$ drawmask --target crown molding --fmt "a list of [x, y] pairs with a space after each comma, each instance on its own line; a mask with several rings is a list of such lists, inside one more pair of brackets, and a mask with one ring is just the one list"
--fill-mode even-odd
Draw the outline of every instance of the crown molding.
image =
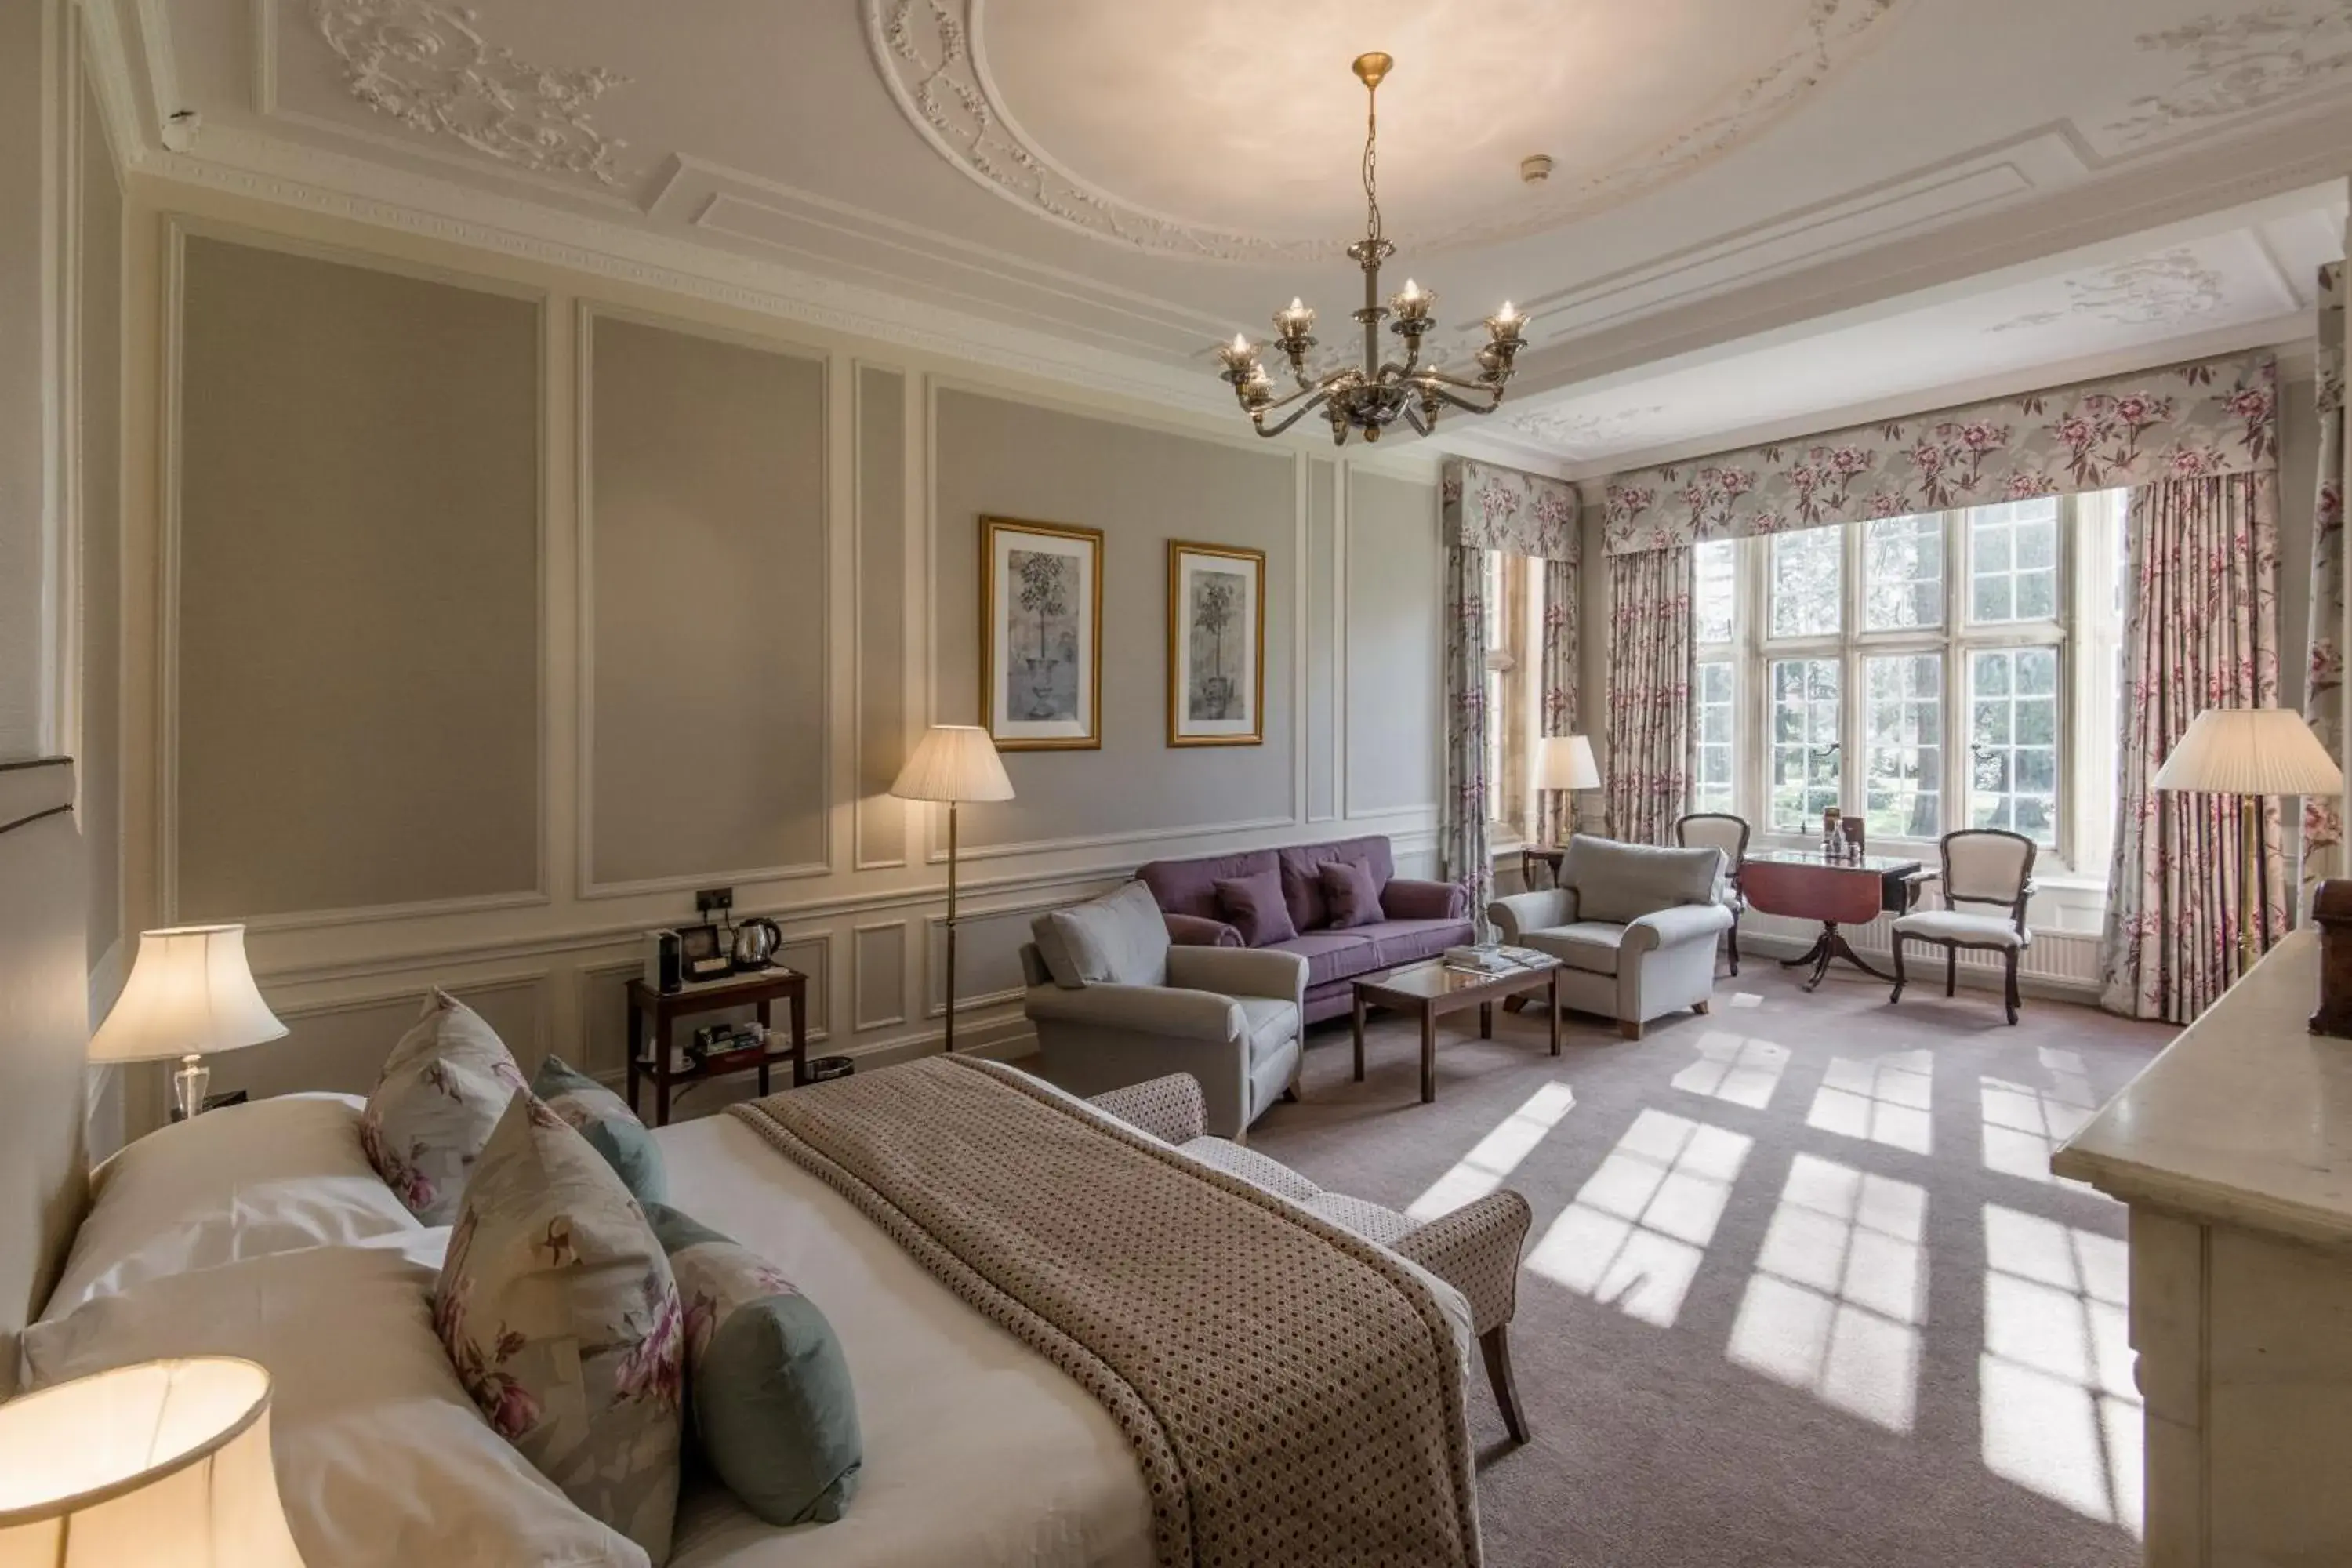
[[1089, 348], [1065, 339], [907, 299], [892, 293], [415, 173], [234, 128], [205, 129], [199, 156], [141, 146], [129, 163], [140, 180], [210, 190], [496, 253], [1086, 389], [1202, 412], [1221, 412], [1230, 404], [1222, 384], [1196, 370]]

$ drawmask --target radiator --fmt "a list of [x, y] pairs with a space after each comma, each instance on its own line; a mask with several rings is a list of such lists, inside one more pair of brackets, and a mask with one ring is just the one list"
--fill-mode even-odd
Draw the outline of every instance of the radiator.
[[[2096, 932], [2038, 928], [2020, 966], [2021, 982], [2034, 984], [2034, 989], [2095, 994], [2099, 988], [2099, 937]], [[1793, 957], [1809, 948], [1819, 931], [1818, 923], [1752, 912], [1742, 918], [1740, 930], [1743, 956], [1751, 950], [1775, 957]], [[1892, 970], [1892, 916], [1883, 914], [1865, 925], [1841, 928], [1850, 944], [1882, 968]], [[1999, 955], [1988, 951], [1961, 950], [1958, 963], [1963, 983], [1999, 986], [2003, 966]], [[1941, 980], [1945, 951], [1914, 942], [1906, 950], [1913, 985]]]

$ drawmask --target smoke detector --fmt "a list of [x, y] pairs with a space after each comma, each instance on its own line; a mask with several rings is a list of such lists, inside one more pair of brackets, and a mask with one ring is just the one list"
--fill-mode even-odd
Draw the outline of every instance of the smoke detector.
[[1526, 157], [1520, 162], [1519, 172], [1523, 183], [1533, 184], [1543, 183], [1549, 177], [1554, 166], [1554, 160], [1549, 155], [1538, 153]]

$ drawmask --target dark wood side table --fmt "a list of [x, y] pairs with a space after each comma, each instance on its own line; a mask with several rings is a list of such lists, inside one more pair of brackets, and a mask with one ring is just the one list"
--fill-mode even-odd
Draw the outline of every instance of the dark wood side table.
[[[794, 1089], [806, 1083], [806, 974], [782, 966], [665, 993], [648, 987], [641, 978], [632, 978], [626, 988], [629, 1011], [627, 1100], [635, 1112], [640, 1079], [650, 1076], [655, 1087], [655, 1126], [667, 1124], [673, 1088], [757, 1067], [759, 1093], [771, 1093], [771, 1065], [787, 1053]], [[770, 1026], [772, 1003], [780, 997], [788, 1001], [791, 1047], [788, 1053], [769, 1049], [732, 1052], [707, 1059], [688, 1073], [672, 1073], [670, 1043], [671, 1026], [677, 1019], [752, 1005], [762, 1028]], [[650, 1064], [642, 1061], [648, 1032], [656, 1047]]]
[[1749, 908], [1767, 914], [1821, 921], [1822, 931], [1811, 948], [1799, 957], [1781, 961], [1783, 967], [1812, 966], [1801, 987], [1810, 993], [1823, 980], [1832, 960], [1841, 958], [1879, 979], [1893, 979], [1864, 960], [1846, 941], [1841, 926], [1867, 923], [1883, 912], [1906, 913], [1916, 889], [1912, 878], [1921, 868], [1919, 861], [1870, 855], [1855, 859], [1831, 858], [1817, 850], [1751, 849], [1738, 870], [1738, 885]]
[[1520, 850], [1523, 890], [1536, 891], [1535, 868], [1539, 863], [1547, 867], [1551, 879], [1549, 885], [1557, 887], [1566, 851], [1564, 847], [1524, 845]]
[[1418, 1016], [1421, 1034], [1421, 1101], [1427, 1104], [1435, 1099], [1435, 1023], [1440, 1016], [1477, 1007], [1480, 1038], [1492, 1038], [1494, 1003], [1512, 996], [1549, 992], [1550, 1055], [1559, 1057], [1562, 1047], [1558, 962], [1492, 976], [1454, 968], [1434, 960], [1356, 979], [1352, 986], [1353, 1078], [1363, 1081], [1367, 1005], [1379, 1005]]

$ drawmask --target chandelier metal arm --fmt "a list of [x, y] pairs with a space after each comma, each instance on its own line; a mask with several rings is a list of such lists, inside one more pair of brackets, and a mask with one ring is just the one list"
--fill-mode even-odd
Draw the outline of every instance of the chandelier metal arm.
[[[1486, 393], [1486, 400], [1483, 402], [1472, 401], [1448, 390], [1445, 384], [1423, 383], [1422, 387], [1424, 396], [1433, 396], [1454, 406], [1475, 414], [1483, 415], [1492, 412], [1501, 400], [1502, 390], [1499, 386], [1468, 389]], [[1455, 382], [1451, 385], [1463, 386], [1467, 384]]]
[[1263, 437], [1273, 437], [1282, 435], [1310, 413], [1329, 401], [1328, 390], [1318, 390], [1317, 395], [1301, 404], [1286, 416], [1269, 427], [1264, 422], [1265, 414], [1287, 404], [1291, 399], [1258, 411], [1252, 416], [1256, 433]]

